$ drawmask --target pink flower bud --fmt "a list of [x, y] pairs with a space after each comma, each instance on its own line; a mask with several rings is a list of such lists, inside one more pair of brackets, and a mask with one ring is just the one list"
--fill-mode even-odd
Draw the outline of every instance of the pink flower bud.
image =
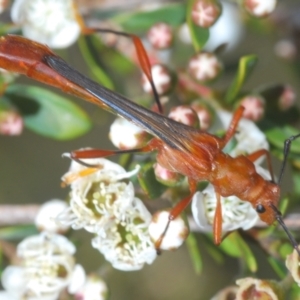
[[294, 90], [291, 86], [287, 85], [284, 88], [283, 92], [280, 96], [278, 104], [280, 109], [283, 111], [287, 110], [295, 104], [296, 100], [296, 95]]
[[210, 110], [204, 105], [200, 103], [194, 102], [191, 106], [193, 110], [197, 113], [200, 125], [200, 129], [204, 131], [205, 131], [211, 126], [212, 122], [212, 115]]
[[243, 4], [245, 8], [252, 16], [259, 17], [265, 17], [267, 16], [274, 11], [275, 8], [277, 3], [277, 0], [244, 0]]
[[0, 111], [0, 134], [5, 135], [13, 136], [14, 135], [19, 135], [22, 133], [23, 129], [24, 126], [22, 117], [16, 112], [11, 110], [12, 111]]
[[241, 99], [240, 103], [245, 109], [243, 114], [243, 118], [244, 117], [255, 122], [256, 122], [262, 119], [264, 115], [265, 109], [265, 105], [264, 100], [261, 96], [257, 95], [247, 95]]
[[170, 47], [171, 44], [173, 39], [172, 28], [168, 24], [164, 23], [158, 23], [154, 25], [153, 25], [148, 32], [147, 36], [149, 41], [154, 48], [159, 49], [164, 49]]
[[2, 13], [7, 7], [9, 3], [9, 1], [7, 0], [0, 0], [0, 13]]
[[282, 39], [275, 44], [274, 49], [275, 54], [279, 57], [288, 61], [292, 61], [296, 58], [297, 54], [297, 47], [293, 41], [286, 39]]
[[[154, 83], [156, 88], [159, 95], [163, 95], [170, 91], [170, 90], [172, 86], [172, 77], [170, 71], [165, 66], [160, 64], [157, 64], [152, 66], [151, 70]], [[151, 85], [144, 73], [142, 79], [142, 85], [145, 92], [148, 93], [152, 94], [153, 93]]]
[[209, 81], [210, 81], [216, 78], [220, 73], [222, 69], [222, 64], [221, 62], [215, 54], [207, 52], [200, 52], [191, 58], [188, 65], [188, 70], [191, 75], [197, 80], [202, 82]]
[[199, 0], [194, 3], [192, 10], [192, 19], [194, 23], [198, 26], [205, 28], [208, 28], [212, 26], [216, 21], [219, 17], [221, 13], [221, 4], [214, 0]]
[[176, 172], [173, 172], [163, 167], [158, 163], [157, 162], [154, 166], [154, 171], [156, 179], [160, 182], [168, 186], [176, 186], [184, 177], [184, 176]]
[[199, 121], [197, 113], [189, 106], [187, 105], [180, 105], [182, 106], [177, 106], [172, 108], [168, 116], [169, 118], [174, 120], [178, 122], [192, 127], [199, 128]]

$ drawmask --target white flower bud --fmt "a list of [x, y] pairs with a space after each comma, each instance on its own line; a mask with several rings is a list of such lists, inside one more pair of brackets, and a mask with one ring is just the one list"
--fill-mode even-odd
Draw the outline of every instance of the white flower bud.
[[123, 118], [115, 118], [115, 120], [110, 127], [109, 137], [111, 141], [117, 148], [125, 150], [126, 149], [131, 149], [138, 148], [144, 146], [146, 142], [152, 137], [144, 130]]
[[[171, 221], [166, 233], [163, 238], [160, 248], [162, 250], [173, 250], [179, 248], [186, 239], [188, 235], [189, 230], [185, 222], [181, 216], [178, 216], [176, 219]], [[158, 241], [161, 236], [166, 228], [169, 218], [169, 211], [160, 211], [155, 213], [149, 226], [149, 233], [153, 242]]]
[[75, 297], [76, 299], [85, 300], [104, 300], [108, 298], [108, 289], [106, 284], [98, 275], [94, 274], [88, 276], [86, 281], [83, 287], [82, 286], [78, 292], [77, 291]]
[[54, 233], [62, 233], [67, 231], [69, 227], [58, 223], [55, 219], [58, 215], [59, 214], [68, 207], [67, 203], [64, 201], [56, 199], [55, 199], [48, 201], [41, 206], [36, 216], [35, 220], [35, 224], [37, 228], [41, 231], [46, 231]]

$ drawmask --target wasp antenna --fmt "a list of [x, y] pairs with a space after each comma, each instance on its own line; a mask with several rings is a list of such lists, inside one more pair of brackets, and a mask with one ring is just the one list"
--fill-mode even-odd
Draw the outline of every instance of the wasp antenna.
[[286, 165], [289, 152], [290, 152], [290, 148], [293, 141], [300, 137], [300, 134], [296, 134], [298, 135], [291, 136], [290, 138], [286, 139], [284, 143], [284, 147], [283, 154], [284, 156], [280, 171], [278, 181], [278, 185], [280, 185], [283, 175]]
[[287, 235], [290, 241], [294, 248], [297, 252], [300, 258], [300, 251], [298, 246], [299, 246], [297, 242], [290, 232], [289, 231], [282, 218], [282, 215], [280, 211], [272, 204], [271, 205], [272, 209], [274, 210], [276, 215], [276, 219], [283, 229]]

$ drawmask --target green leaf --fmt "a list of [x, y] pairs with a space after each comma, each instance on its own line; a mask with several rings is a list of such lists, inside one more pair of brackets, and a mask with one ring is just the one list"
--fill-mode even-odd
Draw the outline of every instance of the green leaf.
[[229, 255], [235, 257], [239, 257], [243, 259], [245, 261], [248, 268], [251, 272], [256, 272], [257, 268], [257, 263], [255, 258], [250, 248], [249, 247], [242, 238], [237, 231], [230, 233], [230, 235], [224, 240], [220, 246], [223, 250], [225, 252]]
[[237, 232], [233, 232], [230, 234], [224, 239], [219, 247], [221, 249], [226, 253], [231, 256], [234, 257], [241, 257], [242, 253], [237, 240], [236, 233]]
[[[284, 148], [284, 141], [292, 136], [299, 134], [299, 130], [298, 130], [291, 126], [287, 125], [283, 127], [272, 127], [266, 130], [263, 131], [266, 135], [268, 140], [272, 145], [273, 146], [281, 150], [285, 149]], [[299, 138], [295, 140], [294, 140], [291, 145], [290, 152], [293, 153], [299, 154], [300, 152], [300, 140]]]
[[204, 245], [208, 253], [213, 259], [216, 263], [221, 264], [223, 264], [225, 260], [223, 253], [221, 252], [219, 247], [216, 247], [216, 245], [211, 243], [213, 239], [212, 234], [210, 237], [210, 243], [205, 242]]
[[193, 5], [195, 1], [194, 0], [190, 0], [188, 4], [186, 19], [187, 19], [187, 24], [189, 28], [190, 33], [195, 51], [197, 52], [201, 51], [201, 50], [206, 43], [209, 37], [209, 31], [207, 28], [203, 28], [198, 26], [193, 22], [192, 17], [192, 11]]
[[147, 30], [156, 23], [160, 22], [164, 22], [172, 26], [177, 26], [181, 24], [185, 21], [186, 5], [181, 3], [179, 4], [174, 4], [168, 5], [158, 9], [149, 11], [143, 11], [143, 12], [123, 14], [113, 18], [113, 21], [116, 22], [123, 27], [125, 31], [132, 32], [141, 32]]
[[13, 84], [6, 91], [7, 98], [18, 108], [24, 119], [27, 128], [41, 135], [59, 140], [67, 140], [75, 138], [84, 134], [91, 128], [91, 121], [84, 111], [72, 102], [63, 97], [39, 87]]
[[94, 76], [97, 81], [107, 88], [112, 89], [114, 89], [114, 85], [110, 79], [106, 74], [100, 67], [94, 58], [86, 42], [85, 37], [80, 37], [78, 41], [78, 44], [83, 57], [85, 61], [88, 66], [91, 73]]
[[167, 188], [166, 186], [160, 183], [156, 180], [153, 167], [153, 163], [151, 162], [152, 163], [148, 163], [143, 166], [138, 174], [138, 180], [140, 185], [150, 199], [153, 199], [159, 197]]
[[192, 233], [191, 232], [186, 240], [186, 243], [189, 253], [191, 259], [193, 264], [194, 269], [196, 273], [197, 274], [201, 274], [203, 265], [201, 256], [198, 245], [197, 246], [197, 241], [194, 234]]
[[255, 257], [250, 248], [244, 240], [240, 237], [238, 238], [240, 248], [243, 254], [243, 259], [244, 259], [249, 270], [253, 273], [257, 271], [257, 263]]
[[31, 235], [37, 234], [38, 232], [35, 226], [33, 225], [19, 225], [21, 226], [16, 226], [1, 228], [0, 231], [0, 239], [3, 240], [19, 240]]
[[299, 196], [300, 194], [300, 174], [299, 170], [295, 169], [293, 169], [292, 172], [292, 176], [294, 188], [293, 192], [297, 195]]
[[253, 69], [257, 61], [257, 56], [255, 55], [247, 55], [249, 56], [244, 56], [240, 58], [238, 69], [237, 73], [232, 83], [228, 89], [225, 96], [225, 100], [227, 104], [233, 104], [236, 99], [243, 85]]
[[284, 279], [286, 276], [286, 269], [285, 265], [281, 264], [283, 263], [279, 261], [271, 256], [267, 256], [269, 257], [267, 258], [269, 263], [273, 269], [275, 273], [280, 277], [278, 278]]

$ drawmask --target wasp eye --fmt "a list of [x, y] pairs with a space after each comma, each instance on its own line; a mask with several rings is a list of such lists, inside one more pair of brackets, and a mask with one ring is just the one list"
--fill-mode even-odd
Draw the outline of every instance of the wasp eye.
[[263, 213], [267, 210], [265, 208], [262, 204], [258, 204], [256, 207], [256, 211], [259, 213]]

